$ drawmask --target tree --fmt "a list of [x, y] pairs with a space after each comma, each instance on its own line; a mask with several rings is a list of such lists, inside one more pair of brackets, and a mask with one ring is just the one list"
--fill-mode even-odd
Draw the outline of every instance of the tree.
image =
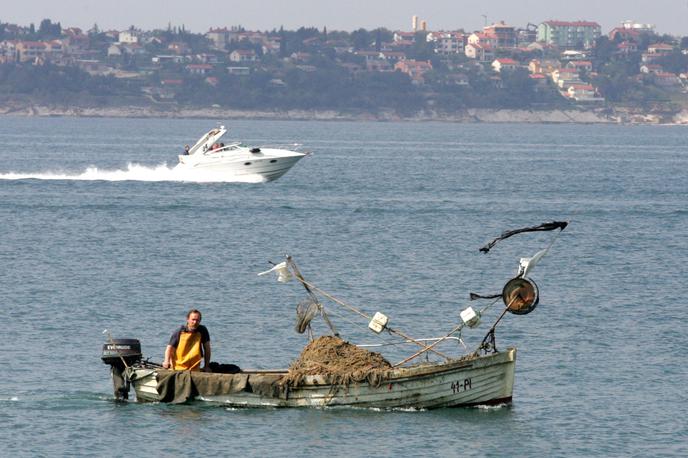
[[61, 36], [62, 31], [60, 23], [52, 23], [50, 19], [43, 19], [41, 22], [37, 33], [39, 38], [44, 39], [50, 39], [57, 38]]
[[688, 49], [688, 36], [685, 36], [681, 38], [680, 44], [680, 48], [683, 49]]
[[657, 64], [661, 65], [664, 69], [672, 73], [677, 74], [688, 70], [688, 57], [678, 50], [674, 50], [669, 54], [658, 59], [657, 60]]
[[370, 46], [372, 40], [368, 31], [362, 28], [361, 28], [351, 33], [351, 39], [353, 47], [357, 50], [366, 49]]
[[606, 64], [611, 60], [613, 56], [616, 51], [616, 46], [615, 42], [610, 40], [607, 36], [602, 36], [595, 40], [595, 45], [593, 51], [593, 64], [595, 68], [599, 68]]

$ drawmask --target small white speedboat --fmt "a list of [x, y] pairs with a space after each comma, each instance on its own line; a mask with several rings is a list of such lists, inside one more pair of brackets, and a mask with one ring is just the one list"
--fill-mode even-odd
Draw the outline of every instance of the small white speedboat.
[[285, 149], [257, 147], [249, 147], [237, 142], [225, 145], [219, 141], [227, 131], [224, 125], [206, 132], [187, 152], [179, 156], [179, 163], [176, 168], [197, 171], [208, 171], [226, 173], [230, 175], [239, 177], [248, 176], [260, 176], [266, 181], [272, 181], [282, 176], [297, 162], [307, 154]]

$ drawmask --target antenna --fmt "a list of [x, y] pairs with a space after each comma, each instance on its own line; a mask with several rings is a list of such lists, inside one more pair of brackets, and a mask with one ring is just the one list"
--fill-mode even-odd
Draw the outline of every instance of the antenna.
[[482, 16], [483, 17], [484, 21], [484, 26], [488, 26], [487, 25], [488, 16], [484, 14], [480, 16]]

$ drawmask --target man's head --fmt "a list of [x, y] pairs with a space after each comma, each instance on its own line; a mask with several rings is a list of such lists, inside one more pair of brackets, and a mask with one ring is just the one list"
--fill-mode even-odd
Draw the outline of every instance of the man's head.
[[197, 328], [201, 321], [202, 316], [200, 311], [196, 309], [191, 309], [187, 314], [187, 327], [191, 330], [193, 330]]

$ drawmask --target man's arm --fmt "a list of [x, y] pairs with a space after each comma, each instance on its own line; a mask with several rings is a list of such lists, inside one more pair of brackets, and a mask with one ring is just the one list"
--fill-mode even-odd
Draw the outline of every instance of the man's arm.
[[169, 369], [174, 369], [175, 357], [175, 349], [172, 345], [167, 345], [164, 358], [163, 367]]
[[211, 346], [210, 341], [206, 341], [203, 345], [204, 349], [204, 368], [205, 370], [209, 370], [209, 366], [211, 359]]

